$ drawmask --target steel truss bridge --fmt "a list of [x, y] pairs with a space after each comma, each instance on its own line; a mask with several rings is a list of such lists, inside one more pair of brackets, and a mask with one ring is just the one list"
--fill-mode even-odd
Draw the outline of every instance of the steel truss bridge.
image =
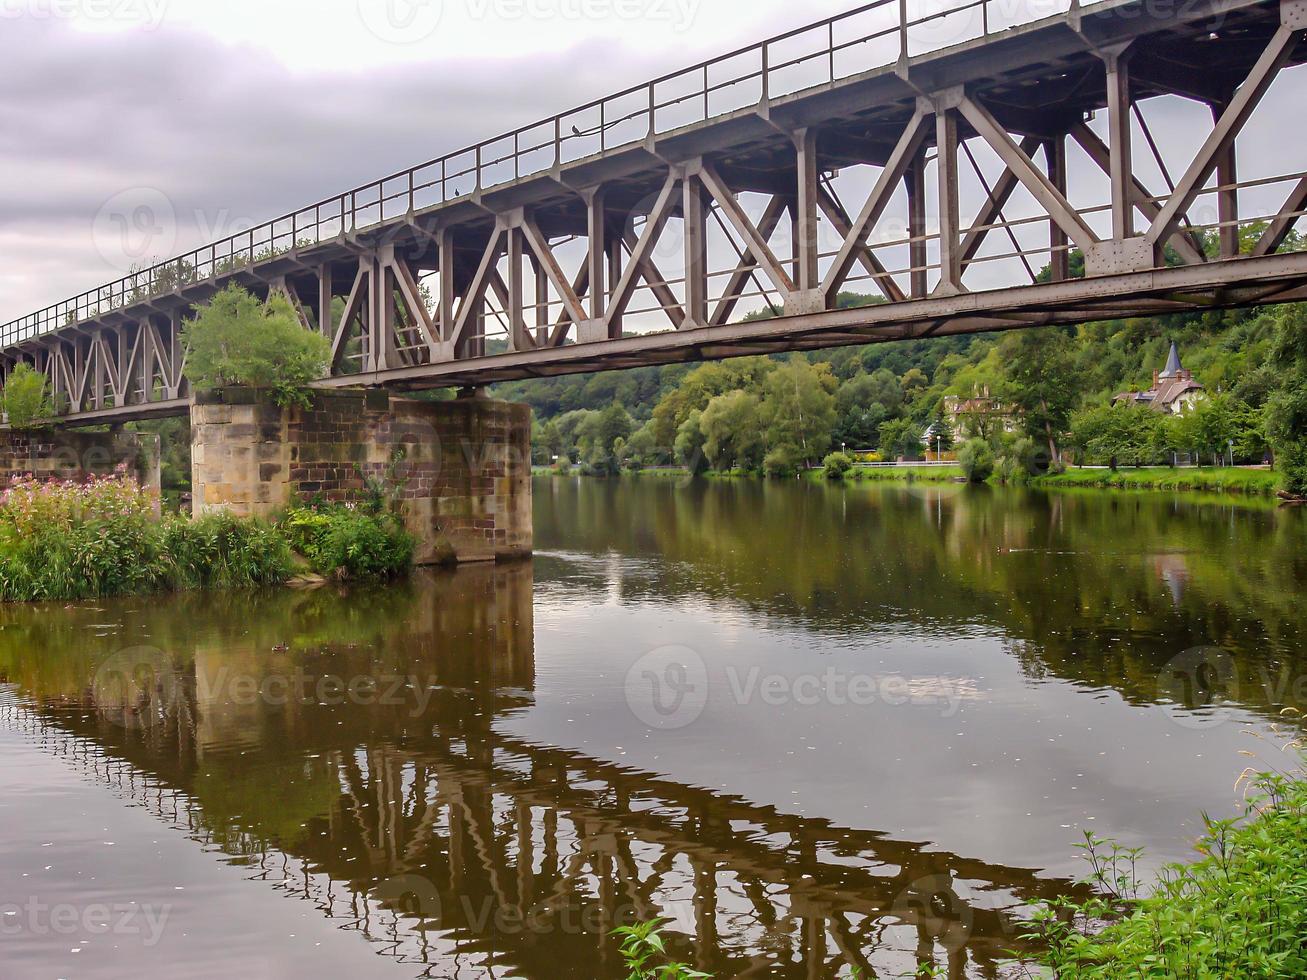
[[[184, 413], [188, 403], [182, 325], [195, 309], [228, 283], [288, 298], [305, 325], [331, 339], [330, 386], [444, 387], [716, 358], [1307, 299], [1307, 258], [1291, 231], [1307, 204], [1306, 148], [1283, 138], [1307, 30], [1307, 0], [1074, 0], [1056, 15], [1030, 21], [999, 0], [946, 0], [924, 12], [906, 0], [881, 1], [642, 85], [323, 201], [0, 327], [0, 374], [25, 361], [48, 374], [60, 413], [74, 424]], [[842, 309], [848, 291], [874, 297], [871, 307]]]

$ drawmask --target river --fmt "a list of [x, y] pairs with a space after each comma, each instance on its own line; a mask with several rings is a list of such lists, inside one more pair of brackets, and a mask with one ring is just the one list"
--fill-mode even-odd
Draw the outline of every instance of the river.
[[1075, 846], [1086, 830], [1144, 850], [1141, 873], [1192, 855], [1204, 811], [1221, 818], [1241, 812], [1236, 780], [1245, 767], [1285, 766], [1283, 709], [1307, 703], [1303, 650], [1307, 545], [1305, 515], [1260, 504], [1098, 491], [1040, 493], [946, 486], [701, 481], [648, 478], [610, 482], [546, 477], [535, 482], [537, 554], [533, 562], [420, 574], [397, 586], [209, 594], [0, 609], [0, 969], [7, 978], [262, 977], [623, 978], [611, 928], [662, 916], [671, 953], [718, 977], [895, 977], [932, 962], [948, 977], [1020, 976], [1029, 902], [1075, 892], [1086, 870]]

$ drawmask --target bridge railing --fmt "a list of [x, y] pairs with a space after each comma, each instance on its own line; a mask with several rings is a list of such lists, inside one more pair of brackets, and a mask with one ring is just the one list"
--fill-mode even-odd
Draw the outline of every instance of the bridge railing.
[[50, 306], [0, 327], [0, 347], [6, 347], [237, 269], [495, 187], [684, 127], [825, 85], [968, 40], [984, 37], [1105, 0], [879, 0], [680, 70], [334, 196]]

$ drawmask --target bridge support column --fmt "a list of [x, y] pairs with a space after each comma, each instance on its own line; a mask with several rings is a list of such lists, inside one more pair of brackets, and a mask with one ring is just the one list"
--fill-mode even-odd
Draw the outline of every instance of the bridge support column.
[[416, 558], [419, 564], [485, 561], [525, 556], [532, 552], [529, 407], [479, 398], [432, 402], [390, 397], [386, 392], [326, 391], [314, 393], [311, 408], [281, 409], [257, 393], [231, 390], [199, 396], [191, 408], [194, 513], [225, 511], [245, 516], [273, 517], [288, 505], [315, 501], [359, 502], [380, 497], [400, 511], [418, 543]]

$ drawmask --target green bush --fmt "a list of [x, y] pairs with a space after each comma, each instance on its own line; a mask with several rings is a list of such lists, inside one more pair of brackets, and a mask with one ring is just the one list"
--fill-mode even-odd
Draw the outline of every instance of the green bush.
[[1036, 909], [1035, 932], [1026, 937], [1047, 946], [1045, 964], [1060, 978], [1295, 978], [1307, 976], [1307, 790], [1307, 783], [1269, 775], [1259, 781], [1264, 795], [1250, 810], [1248, 823], [1207, 820], [1207, 835], [1197, 846], [1204, 859], [1191, 866], [1173, 865], [1160, 874], [1149, 897], [1139, 899], [1140, 887], [1133, 870], [1139, 855], [1087, 834], [1082, 847], [1093, 871], [1087, 882], [1100, 896], [1083, 902], [1067, 898]]
[[305, 329], [290, 302], [276, 293], [265, 303], [234, 284], [221, 291], [185, 325], [183, 340], [187, 349], [186, 376], [197, 389], [205, 390], [231, 386], [242, 386], [270, 390], [277, 405], [309, 405], [308, 384], [326, 375], [331, 345], [325, 337]]
[[178, 588], [241, 588], [279, 584], [291, 576], [293, 564], [289, 545], [274, 527], [263, 521], [237, 518], [225, 513], [215, 513], [192, 520], [182, 517], [171, 517], [162, 524], [163, 550], [174, 586]]
[[973, 438], [964, 443], [958, 452], [958, 462], [967, 480], [973, 483], [985, 482], [994, 472], [995, 462], [993, 451], [986, 440], [979, 438]]
[[407, 571], [413, 561], [414, 540], [396, 516], [341, 505], [294, 508], [287, 513], [279, 525], [291, 547], [306, 559], [317, 573], [344, 578], [376, 580], [396, 577]]
[[122, 475], [83, 483], [14, 480], [0, 499], [0, 601], [74, 600], [202, 587], [235, 587], [272, 584], [285, 580], [290, 574], [290, 552], [283, 540], [264, 522], [218, 515], [193, 522], [176, 516], [160, 521], [154, 514], [155, 498], [133, 479]]
[[6, 414], [9, 425], [16, 430], [30, 428], [36, 423], [53, 415], [54, 410], [49, 393], [47, 376], [25, 363], [19, 363], [10, 373], [0, 394], [0, 406]]
[[854, 461], [852, 457], [842, 452], [828, 454], [823, 463], [825, 477], [829, 480], [836, 481], [842, 481], [854, 470]]

